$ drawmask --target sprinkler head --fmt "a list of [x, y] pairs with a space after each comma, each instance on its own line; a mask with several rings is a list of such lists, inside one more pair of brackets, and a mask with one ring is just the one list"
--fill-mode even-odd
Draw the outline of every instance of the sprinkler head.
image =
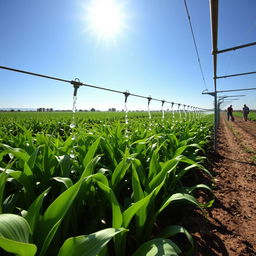
[[77, 96], [77, 91], [80, 86], [83, 85], [78, 78], [75, 78], [75, 80], [73, 80], [70, 82], [73, 86], [74, 87], [74, 91], [73, 95], [74, 97]]

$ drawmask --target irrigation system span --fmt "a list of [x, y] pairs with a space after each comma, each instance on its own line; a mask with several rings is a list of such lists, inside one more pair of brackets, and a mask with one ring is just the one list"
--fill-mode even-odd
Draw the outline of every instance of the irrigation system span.
[[212, 92], [207, 92], [207, 90], [203, 90], [202, 94], [208, 94], [214, 97], [214, 114], [215, 118], [214, 125], [214, 149], [217, 150], [217, 139], [219, 120], [219, 106], [217, 98], [218, 98], [218, 93], [223, 92], [240, 91], [251, 90], [255, 90], [256, 88], [248, 88], [242, 89], [226, 90], [218, 91], [217, 88], [217, 79], [232, 77], [237, 76], [247, 75], [254, 74], [256, 73], [255, 71], [251, 72], [244, 73], [234, 74], [223, 76], [217, 76], [217, 55], [222, 53], [247, 47], [256, 45], [256, 42], [249, 43], [229, 48], [221, 50], [218, 50], [218, 46], [217, 48], [218, 42], [218, 0], [209, 0], [210, 6], [211, 21], [212, 43], [213, 66], [213, 70], [214, 76], [213, 75], [214, 84], [214, 91]]
[[212, 109], [207, 109], [193, 106], [180, 103], [177, 103], [169, 101], [159, 99], [151, 97], [152, 96], [144, 96], [136, 94], [131, 93], [128, 91], [121, 91], [99, 86], [82, 83], [77, 77], [75, 80], [68, 80], [51, 76], [41, 74], [28, 71], [21, 70], [8, 67], [4, 66], [0, 66], [0, 69], [2, 69], [10, 71], [17, 72], [30, 75], [54, 80], [58, 81], [72, 84], [74, 88], [74, 91], [73, 96], [77, 96], [77, 92], [80, 86], [84, 86], [102, 90], [109, 91], [115, 93], [123, 94], [125, 97], [125, 103], [126, 103], [129, 96], [132, 96], [147, 99], [148, 101], [148, 105], [150, 104], [151, 100], [154, 101], [158, 101], [162, 103], [162, 108], [164, 104], [165, 103], [169, 103], [173, 106], [173, 105], [177, 105], [179, 110], [180, 106], [186, 107], [192, 111], [212, 111]]
[[[256, 71], [254, 71], [243, 73], [233, 74], [222, 76], [217, 76], [217, 55], [222, 53], [244, 48], [247, 47], [256, 45], [256, 42], [249, 43], [225, 49], [219, 50], [217, 46], [218, 44], [218, 0], [209, 0], [210, 5], [211, 23], [212, 44], [213, 66], [213, 71], [214, 91], [209, 93], [206, 85], [204, 76], [200, 60], [197, 46], [193, 30], [189, 13], [187, 5], [186, 0], [184, 0], [185, 7], [195, 48], [201, 73], [206, 89], [201, 93], [210, 95], [214, 97], [214, 128], [214, 145], [215, 151], [217, 148], [217, 139], [219, 119], [219, 112], [218, 93], [227, 92], [237, 91], [256, 90], [256, 88], [249, 88], [217, 91], [217, 79], [233, 77], [254, 74], [256, 74]], [[74, 93], [72, 94], [76, 97], [79, 86], [84, 86], [102, 90], [109, 91], [115, 93], [123, 94], [125, 97], [125, 104], [129, 96], [131, 96], [148, 99], [148, 107], [151, 101], [158, 101], [162, 103], [162, 108], [165, 103], [170, 103], [172, 107], [177, 104], [179, 110], [181, 106], [186, 107], [191, 111], [210, 111], [213, 109], [207, 109], [168, 101], [161, 99], [154, 98], [150, 96], [144, 96], [136, 94], [131, 93], [128, 91], [121, 91], [99, 86], [82, 83], [77, 77], [75, 80], [68, 80], [64, 79], [27, 71], [12, 68], [4, 66], [0, 66], [1, 69], [17, 72], [50, 79], [68, 83], [72, 84], [74, 88]]]

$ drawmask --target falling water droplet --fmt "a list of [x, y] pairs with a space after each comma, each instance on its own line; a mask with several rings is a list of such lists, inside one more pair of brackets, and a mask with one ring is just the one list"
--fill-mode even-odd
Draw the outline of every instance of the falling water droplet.
[[125, 101], [125, 124], [128, 124], [128, 111], [127, 104]]
[[149, 105], [150, 100], [148, 103], [148, 108], [149, 122], [149, 129], [147, 130], [151, 131], [152, 129], [151, 128], [152, 124], [151, 119], [150, 104]]
[[[73, 96], [73, 101], [72, 110], [73, 114], [72, 121], [70, 125], [70, 127], [72, 130], [71, 134], [72, 134], [71, 140], [74, 141], [76, 138], [74, 134], [74, 131], [73, 130], [76, 126], [75, 118], [76, 106], [77, 96]], [[74, 159], [75, 157], [74, 149], [72, 148], [70, 152], [70, 158]]]
[[70, 158], [74, 159], [75, 157], [75, 153], [74, 155], [73, 149], [70, 154]]
[[74, 114], [76, 111], [76, 106], [77, 96], [73, 96], [73, 105], [72, 110]]

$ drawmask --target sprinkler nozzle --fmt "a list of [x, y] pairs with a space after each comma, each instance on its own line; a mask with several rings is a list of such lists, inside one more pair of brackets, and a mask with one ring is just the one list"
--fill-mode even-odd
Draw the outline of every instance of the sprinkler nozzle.
[[130, 95], [129, 91], [127, 91], [123, 93], [125, 97], [125, 103], [127, 103], [128, 96]]
[[74, 87], [74, 91], [73, 95], [74, 97], [77, 96], [77, 91], [80, 86], [83, 85], [78, 78], [75, 78], [75, 80], [73, 80], [70, 82], [73, 86]]

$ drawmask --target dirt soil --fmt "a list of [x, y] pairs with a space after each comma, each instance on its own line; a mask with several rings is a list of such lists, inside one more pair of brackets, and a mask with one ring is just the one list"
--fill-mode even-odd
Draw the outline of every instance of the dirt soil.
[[214, 177], [214, 191], [216, 199], [214, 204], [208, 212], [208, 219], [204, 218], [202, 215], [194, 216], [196, 221], [194, 232], [191, 229], [196, 245], [196, 250], [195, 255], [201, 256], [247, 256], [256, 255], [256, 122], [250, 121], [245, 122], [243, 119], [236, 117], [234, 122], [226, 120], [226, 116], [221, 116], [218, 141], [218, 152], [212, 155], [213, 166], [211, 167]]

